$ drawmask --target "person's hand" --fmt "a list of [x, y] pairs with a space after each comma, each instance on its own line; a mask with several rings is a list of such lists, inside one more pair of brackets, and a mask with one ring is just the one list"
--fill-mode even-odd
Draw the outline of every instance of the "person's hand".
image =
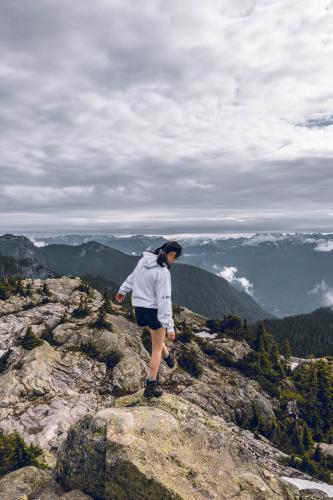
[[175, 340], [175, 331], [169, 332], [168, 330], [167, 334], [167, 338], [170, 340]]
[[119, 292], [118, 292], [115, 298], [116, 298], [116, 300], [120, 303], [122, 303], [124, 301], [125, 297], [125, 295]]

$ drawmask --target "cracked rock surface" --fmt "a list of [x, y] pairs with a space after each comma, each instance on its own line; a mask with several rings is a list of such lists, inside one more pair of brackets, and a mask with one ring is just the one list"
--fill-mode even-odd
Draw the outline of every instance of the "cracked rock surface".
[[[80, 278], [64, 277], [32, 280], [30, 297], [15, 295], [0, 303], [0, 355], [10, 349], [6, 366], [0, 374], [0, 429], [6, 433], [17, 431], [27, 442], [42, 447], [44, 462], [50, 466], [48, 471], [29, 465], [0, 478], [0, 497], [12, 500], [51, 500], [60, 498], [70, 500], [125, 498], [142, 499], [238, 498], [243, 499], [300, 499], [298, 488], [279, 481], [279, 475], [308, 477], [278, 464], [282, 453], [272, 447], [265, 438], [255, 439], [252, 433], [241, 429], [234, 424], [252, 420], [254, 409], [267, 420], [273, 417], [275, 403], [257, 383], [234, 369], [223, 367], [202, 351], [199, 344], [193, 341], [189, 345], [176, 342], [174, 350], [180, 354], [190, 349], [195, 352], [202, 367], [202, 374], [196, 379], [177, 365], [170, 371], [162, 361], [159, 376], [165, 391], [162, 399], [150, 401], [141, 396], [150, 356], [142, 340], [142, 330], [126, 317], [126, 310], [114, 303], [106, 315], [108, 326], [100, 328], [94, 325], [105, 299], [97, 290], [85, 288]], [[250, 348], [245, 342], [232, 339], [208, 339], [215, 351], [237, 360], [246, 355]], [[205, 318], [184, 308], [177, 313], [176, 320], [189, 322], [198, 333], [205, 325]], [[30, 325], [41, 344], [29, 350], [24, 349], [21, 341]], [[87, 315], [77, 318], [76, 310], [83, 301], [87, 306]]]

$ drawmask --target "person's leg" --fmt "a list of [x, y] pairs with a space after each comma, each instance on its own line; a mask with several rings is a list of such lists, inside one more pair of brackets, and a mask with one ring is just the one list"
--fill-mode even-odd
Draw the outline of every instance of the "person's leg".
[[169, 351], [164, 342], [163, 345], [162, 352], [163, 358], [167, 358], [169, 354]]
[[148, 380], [155, 380], [160, 366], [161, 358], [164, 344], [165, 334], [165, 329], [166, 328], [162, 327], [156, 330], [149, 329], [151, 335], [152, 347], [152, 354], [151, 354], [149, 370], [147, 376]]

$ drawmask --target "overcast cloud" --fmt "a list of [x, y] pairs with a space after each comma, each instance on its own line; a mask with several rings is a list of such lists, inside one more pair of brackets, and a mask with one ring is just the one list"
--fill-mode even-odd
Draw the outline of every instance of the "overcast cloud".
[[1, 5], [0, 28], [0, 231], [77, 230], [210, 232], [215, 231], [332, 231], [333, 213], [333, 1], [273, 0], [208, 0], [201, 2], [182, 0], [95, 0], [91, 2], [56, 0], [2, 0]]

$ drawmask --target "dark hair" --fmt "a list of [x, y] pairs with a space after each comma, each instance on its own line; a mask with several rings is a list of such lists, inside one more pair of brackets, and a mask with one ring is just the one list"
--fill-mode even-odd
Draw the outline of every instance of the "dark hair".
[[165, 263], [168, 268], [170, 268], [170, 266], [167, 259], [167, 254], [170, 252], [175, 251], [176, 253], [176, 258], [178, 258], [182, 253], [182, 246], [176, 241], [168, 241], [161, 246], [157, 248], [152, 252], [156, 255], [158, 255], [157, 262], [163, 268]]

